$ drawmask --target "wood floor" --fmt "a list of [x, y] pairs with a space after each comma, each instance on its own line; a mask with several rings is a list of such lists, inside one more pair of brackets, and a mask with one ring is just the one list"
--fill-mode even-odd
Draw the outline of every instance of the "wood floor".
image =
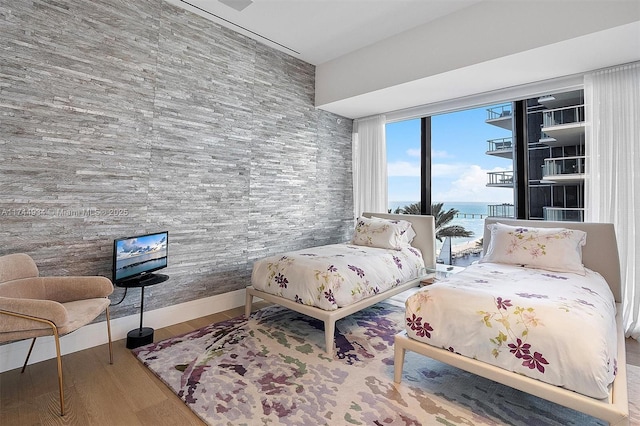
[[[97, 347], [63, 356], [65, 392], [67, 414], [63, 417], [59, 416], [59, 407], [56, 366], [54, 359], [28, 366], [24, 374], [20, 374], [20, 368], [0, 374], [0, 425], [108, 425], [113, 426], [156, 425], [200, 425], [204, 424], [178, 397], [135, 358], [125, 346], [125, 340], [114, 341], [114, 364], [109, 366], [107, 344]], [[209, 324], [242, 315], [243, 307], [156, 330], [155, 335], [156, 341], [191, 331]], [[640, 342], [627, 338], [627, 363], [640, 367]], [[265, 303], [255, 303], [254, 310], [263, 307]]]
[[[57, 382], [56, 362], [52, 359], [28, 366], [24, 374], [17, 369], [0, 374], [0, 425], [108, 425], [112, 426], [159, 425], [200, 425], [204, 424], [174, 393], [137, 360], [125, 346], [126, 339], [113, 342], [114, 364], [109, 364], [108, 345], [104, 345], [63, 356], [66, 416], [59, 416], [59, 396]], [[212, 323], [242, 315], [245, 311], [242, 307], [156, 330], [153, 340], [157, 341], [194, 330]], [[256, 303], [255, 309], [262, 307], [260, 303]]]

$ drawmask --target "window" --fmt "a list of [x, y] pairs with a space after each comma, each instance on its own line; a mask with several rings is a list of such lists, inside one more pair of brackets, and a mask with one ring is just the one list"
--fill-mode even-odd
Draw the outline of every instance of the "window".
[[481, 236], [484, 217], [488, 215], [529, 219], [582, 221], [584, 214], [584, 118], [582, 90], [545, 94], [538, 97], [420, 118], [387, 123], [387, 149], [389, 184], [389, 210], [403, 212], [403, 208], [411, 206], [412, 210], [406, 213], [431, 213], [431, 206], [442, 201], [444, 211], [454, 208], [459, 213], [450, 224], [461, 225], [473, 232], [475, 236], [467, 238], [458, 237], [452, 246], [463, 244]]
[[[453, 203], [468, 202], [481, 203], [485, 205], [481, 215], [488, 215], [487, 204], [496, 204], [513, 203], [512, 153], [513, 149], [513, 139], [510, 124], [494, 126], [491, 121], [497, 117], [505, 120], [510, 123], [510, 108], [492, 106], [487, 108], [478, 108], [430, 117], [430, 131], [428, 135], [430, 159], [431, 176], [425, 179], [424, 185], [429, 187], [432, 201]], [[386, 124], [389, 195], [389, 209], [393, 211], [411, 204], [421, 202], [421, 165], [425, 158], [421, 151], [421, 119], [414, 119]], [[488, 173], [495, 173], [499, 175], [495, 185], [489, 185]]]
[[389, 204], [388, 209], [393, 212], [397, 209], [421, 201], [421, 136], [420, 119], [414, 119], [386, 124], [386, 131], [388, 186], [388, 196]]
[[[584, 176], [584, 97], [582, 89], [544, 94], [519, 101], [497, 104], [445, 114], [435, 114], [429, 117], [394, 122], [387, 125], [387, 145], [390, 211], [425, 199], [431, 202], [465, 200], [469, 202], [487, 201], [487, 215], [552, 220], [574, 220], [583, 216], [584, 204], [583, 188]], [[524, 154], [523, 169], [519, 178], [514, 159], [516, 144]], [[521, 128], [517, 129], [514, 114], [517, 105], [522, 105], [525, 116]], [[421, 183], [420, 170], [426, 164], [429, 173]], [[421, 152], [422, 137], [427, 143], [429, 153]], [[483, 187], [478, 186], [480, 174], [485, 174]], [[520, 200], [521, 207], [516, 208], [514, 199]], [[428, 129], [428, 134], [422, 135], [421, 127]], [[421, 126], [421, 121], [429, 121], [427, 126]], [[486, 145], [483, 149], [478, 149], [480, 142]], [[421, 210], [429, 212], [430, 205]], [[547, 209], [553, 210], [553, 214], [548, 214]]]
[[[461, 253], [476, 254], [481, 250], [476, 243], [482, 236], [484, 219], [490, 213], [513, 217], [513, 150], [511, 125], [504, 126], [504, 120], [510, 123], [511, 107], [502, 105], [474, 109], [387, 124], [387, 149], [389, 189], [389, 210], [393, 212], [420, 214], [423, 200], [431, 200], [424, 209], [427, 213], [446, 212], [453, 208], [458, 214], [448, 222], [436, 224], [439, 238], [437, 247], [453, 245], [452, 252], [455, 256]], [[421, 167], [425, 161], [429, 163], [430, 174], [421, 181]], [[500, 177], [497, 185], [488, 184], [490, 173]], [[451, 225], [456, 225], [469, 233], [452, 232]], [[429, 197], [423, 197], [422, 192], [426, 186]], [[490, 120], [497, 120], [501, 125], [495, 126]], [[444, 263], [451, 263], [449, 255]], [[423, 153], [422, 146], [427, 146], [427, 151]], [[432, 212], [431, 207], [438, 209]]]

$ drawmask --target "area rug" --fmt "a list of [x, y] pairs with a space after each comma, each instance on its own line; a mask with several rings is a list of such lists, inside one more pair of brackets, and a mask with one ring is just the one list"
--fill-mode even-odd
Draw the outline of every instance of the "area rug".
[[413, 353], [407, 352], [402, 383], [396, 386], [393, 381], [393, 337], [403, 326], [404, 309], [392, 303], [383, 302], [338, 321], [336, 325], [336, 353], [332, 359], [325, 354], [322, 322], [275, 305], [259, 310], [248, 320], [240, 317], [136, 349], [133, 353], [180, 397], [202, 420], [211, 425], [499, 425], [602, 425], [599, 420]]

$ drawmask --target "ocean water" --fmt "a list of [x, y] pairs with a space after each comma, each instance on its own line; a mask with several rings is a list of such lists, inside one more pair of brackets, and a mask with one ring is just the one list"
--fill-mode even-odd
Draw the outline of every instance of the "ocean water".
[[[488, 204], [480, 202], [444, 202], [442, 209], [446, 211], [453, 208], [459, 211], [459, 215], [449, 224], [463, 226], [464, 228], [473, 232], [474, 236], [466, 238], [452, 238], [452, 246], [462, 244], [482, 238], [484, 227], [484, 220], [487, 216], [488, 210]], [[406, 206], [414, 203], [417, 201], [399, 201], [389, 203], [389, 207], [393, 212], [396, 208]], [[440, 242], [436, 240], [436, 249], [439, 250], [441, 246]]]

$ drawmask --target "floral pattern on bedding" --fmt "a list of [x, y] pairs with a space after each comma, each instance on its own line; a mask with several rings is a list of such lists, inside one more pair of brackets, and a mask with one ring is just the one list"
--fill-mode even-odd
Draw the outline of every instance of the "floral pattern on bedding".
[[447, 279], [422, 289], [406, 300], [406, 329], [409, 337], [475, 359], [596, 398], [605, 398], [608, 393], [608, 385], [613, 381], [616, 371], [616, 342], [615, 303], [608, 285], [599, 274], [588, 270], [586, 276], [569, 273], [560, 273], [501, 264], [485, 263], [473, 265]]
[[535, 309], [531, 307], [515, 306], [511, 303], [511, 299], [502, 299], [502, 297], [495, 298], [496, 310], [492, 311], [478, 311], [486, 327], [492, 328], [494, 323], [497, 323], [498, 335], [489, 341], [495, 346], [492, 351], [492, 355], [497, 358], [506, 347], [516, 358], [523, 360], [522, 365], [531, 369], [535, 368], [541, 373], [545, 372], [544, 365], [549, 364], [540, 352], [535, 351], [527, 341], [530, 330], [535, 328], [544, 326], [542, 320], [536, 316]]
[[348, 244], [333, 244], [268, 257], [254, 263], [251, 284], [258, 290], [283, 297], [304, 304], [327, 310], [334, 310], [382, 292], [398, 285], [419, 277], [420, 270], [425, 266], [419, 250], [409, 246], [398, 250], [359, 246]]

